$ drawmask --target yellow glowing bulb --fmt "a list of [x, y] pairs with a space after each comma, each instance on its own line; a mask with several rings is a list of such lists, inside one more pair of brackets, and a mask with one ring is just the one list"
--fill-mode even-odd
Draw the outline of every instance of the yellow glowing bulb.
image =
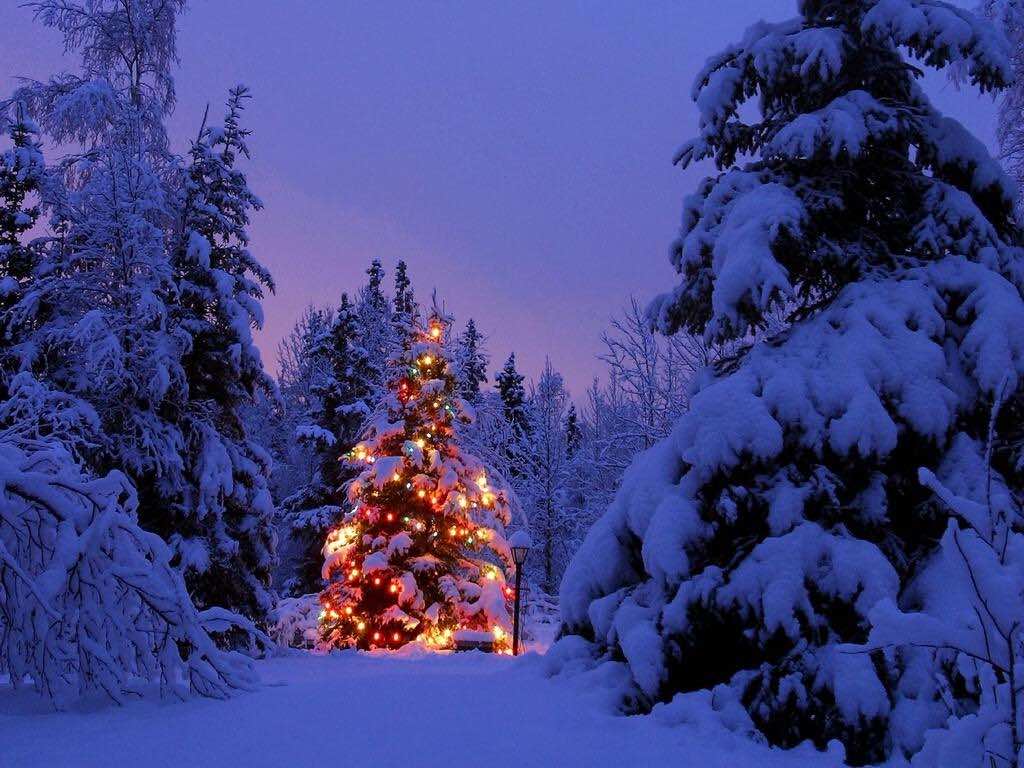
[[417, 492], [417, 496], [422, 499], [423, 498], [425, 498], [426, 494], [425, 490], [421, 489]]
[[430, 328], [430, 336], [436, 339], [441, 336], [442, 330], [440, 326], [434, 325]]
[[365, 630], [366, 626], [364, 622], [360, 621], [357, 625], [357, 630], [361, 632]]
[[373, 639], [376, 641], [380, 639], [380, 634], [379, 632], [375, 632], [373, 635]]
[[373, 582], [375, 586], [376, 584], [378, 587], [381, 583], [381, 579], [379, 578], [375, 578]]
[[345, 610], [346, 615], [347, 615], [351, 616], [353, 613], [353, 609], [350, 607], [346, 607]]
[[429, 365], [433, 362], [433, 358], [431, 356], [427, 355], [422, 358], [421, 362], [425, 365]]
[[401, 477], [399, 473], [395, 472], [392, 477], [392, 478], [395, 482], [399, 481]]
[[392, 584], [391, 586], [390, 584], [389, 591], [392, 593], [397, 593], [399, 589], [397, 585], [396, 584]]
[[397, 632], [396, 631], [393, 635], [393, 640], [397, 642], [398, 641], [400, 640], [400, 634]]
[[422, 438], [415, 440], [415, 444], [416, 444], [418, 448], [422, 449], [426, 446], [426, 441]]
[[493, 581], [497, 579], [497, 573], [493, 570], [489, 570], [486, 574], [486, 578]]
[[352, 569], [350, 572], [350, 578], [354, 579], [358, 577], [359, 573], [360, 572], [356, 569]]
[[459, 505], [461, 508], [465, 508], [468, 506], [468, 502], [466, 498], [464, 497], [460, 497], [459, 500]]
[[493, 627], [492, 632], [493, 635], [496, 640], [500, 641], [507, 635], [501, 627], [497, 625]]

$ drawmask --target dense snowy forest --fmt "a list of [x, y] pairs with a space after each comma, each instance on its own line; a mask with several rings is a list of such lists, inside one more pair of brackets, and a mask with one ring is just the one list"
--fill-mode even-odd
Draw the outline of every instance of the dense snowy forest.
[[[674, 160], [708, 173], [687, 195], [669, 259], [678, 279], [659, 296], [610, 295], [598, 376], [585, 391], [570, 391], [555, 359], [526, 371], [515, 353], [495, 360], [489, 342], [503, 332], [458, 315], [458, 298], [417, 273], [415, 259], [367, 263], [361, 284], [335, 286], [336, 302], [306, 307], [267, 365], [255, 341], [274, 282], [249, 231], [263, 204], [250, 183], [249, 88], [238, 84], [200, 118], [185, 151], [175, 151], [167, 127], [176, 103], [177, 28], [186, 0], [40, 0], [28, 3], [37, 23], [60, 33], [73, 68], [22, 85], [0, 103], [0, 699], [29, 692], [58, 711], [102, 700], [259, 696], [266, 668], [299, 684], [303, 663], [345, 662], [330, 674], [373, 688], [379, 657], [456, 676], [463, 697], [494, 657], [440, 659], [462, 641], [506, 654], [512, 651], [513, 547], [531, 545], [525, 568], [529, 648], [545, 655], [503, 670], [522, 710], [550, 684], [562, 699], [652, 719], [701, 743], [692, 760], [725, 760], [708, 745], [728, 743], [736, 765], [1024, 766], [1024, 228], [1024, 1], [987, 0], [972, 10], [940, 0], [799, 0], [792, 20], [755, 23], [706, 63], [692, 89], [700, 124]], [[927, 71], [997, 99], [996, 153], [933, 105], [921, 83]], [[668, 757], [676, 747], [656, 738], [643, 749]]]

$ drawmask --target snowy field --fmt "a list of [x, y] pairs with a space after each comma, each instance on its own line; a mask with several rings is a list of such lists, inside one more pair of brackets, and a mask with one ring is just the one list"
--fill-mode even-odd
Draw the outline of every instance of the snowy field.
[[641, 768], [648, 766], [719, 768], [815, 768], [841, 764], [825, 755], [769, 751], [726, 732], [707, 731], [696, 725], [666, 725], [664, 710], [646, 717], [623, 717], [609, 713], [605, 691], [593, 678], [546, 678], [543, 658], [533, 654], [516, 660], [476, 653], [453, 655], [344, 653], [328, 656], [302, 654], [260, 662], [263, 687], [227, 701], [139, 702], [122, 707], [104, 706], [88, 712], [50, 713], [36, 696], [0, 687], [0, 765], [4, 768], [117, 768], [124, 767], [171, 768], [239, 765], [248, 768], [300, 768], [330, 764], [376, 768], [458, 768], [476, 766], [528, 768]]

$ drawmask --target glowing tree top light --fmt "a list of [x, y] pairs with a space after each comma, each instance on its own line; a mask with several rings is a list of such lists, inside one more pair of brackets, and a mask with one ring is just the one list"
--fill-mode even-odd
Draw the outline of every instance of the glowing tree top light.
[[456, 445], [453, 427], [457, 420], [470, 418], [457, 394], [457, 384], [444, 352], [449, 319], [435, 308], [425, 328], [414, 326], [390, 387], [385, 413], [371, 422], [347, 459], [362, 470], [346, 489], [352, 510], [327, 538], [323, 574], [328, 586], [321, 595], [321, 636], [328, 647], [395, 648], [416, 640], [437, 648], [450, 647], [458, 630], [490, 633], [500, 651], [510, 647], [509, 591], [504, 575], [512, 560], [503, 531], [511, 516], [505, 492], [493, 488], [483, 465]]

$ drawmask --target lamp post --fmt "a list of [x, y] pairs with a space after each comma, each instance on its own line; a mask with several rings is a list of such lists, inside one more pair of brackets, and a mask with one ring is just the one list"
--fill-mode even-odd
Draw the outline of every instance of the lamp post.
[[529, 534], [524, 530], [518, 530], [511, 538], [509, 543], [515, 567], [515, 595], [513, 629], [513, 647], [512, 652], [515, 657], [519, 652], [521, 600], [521, 576], [522, 568], [532, 544]]

